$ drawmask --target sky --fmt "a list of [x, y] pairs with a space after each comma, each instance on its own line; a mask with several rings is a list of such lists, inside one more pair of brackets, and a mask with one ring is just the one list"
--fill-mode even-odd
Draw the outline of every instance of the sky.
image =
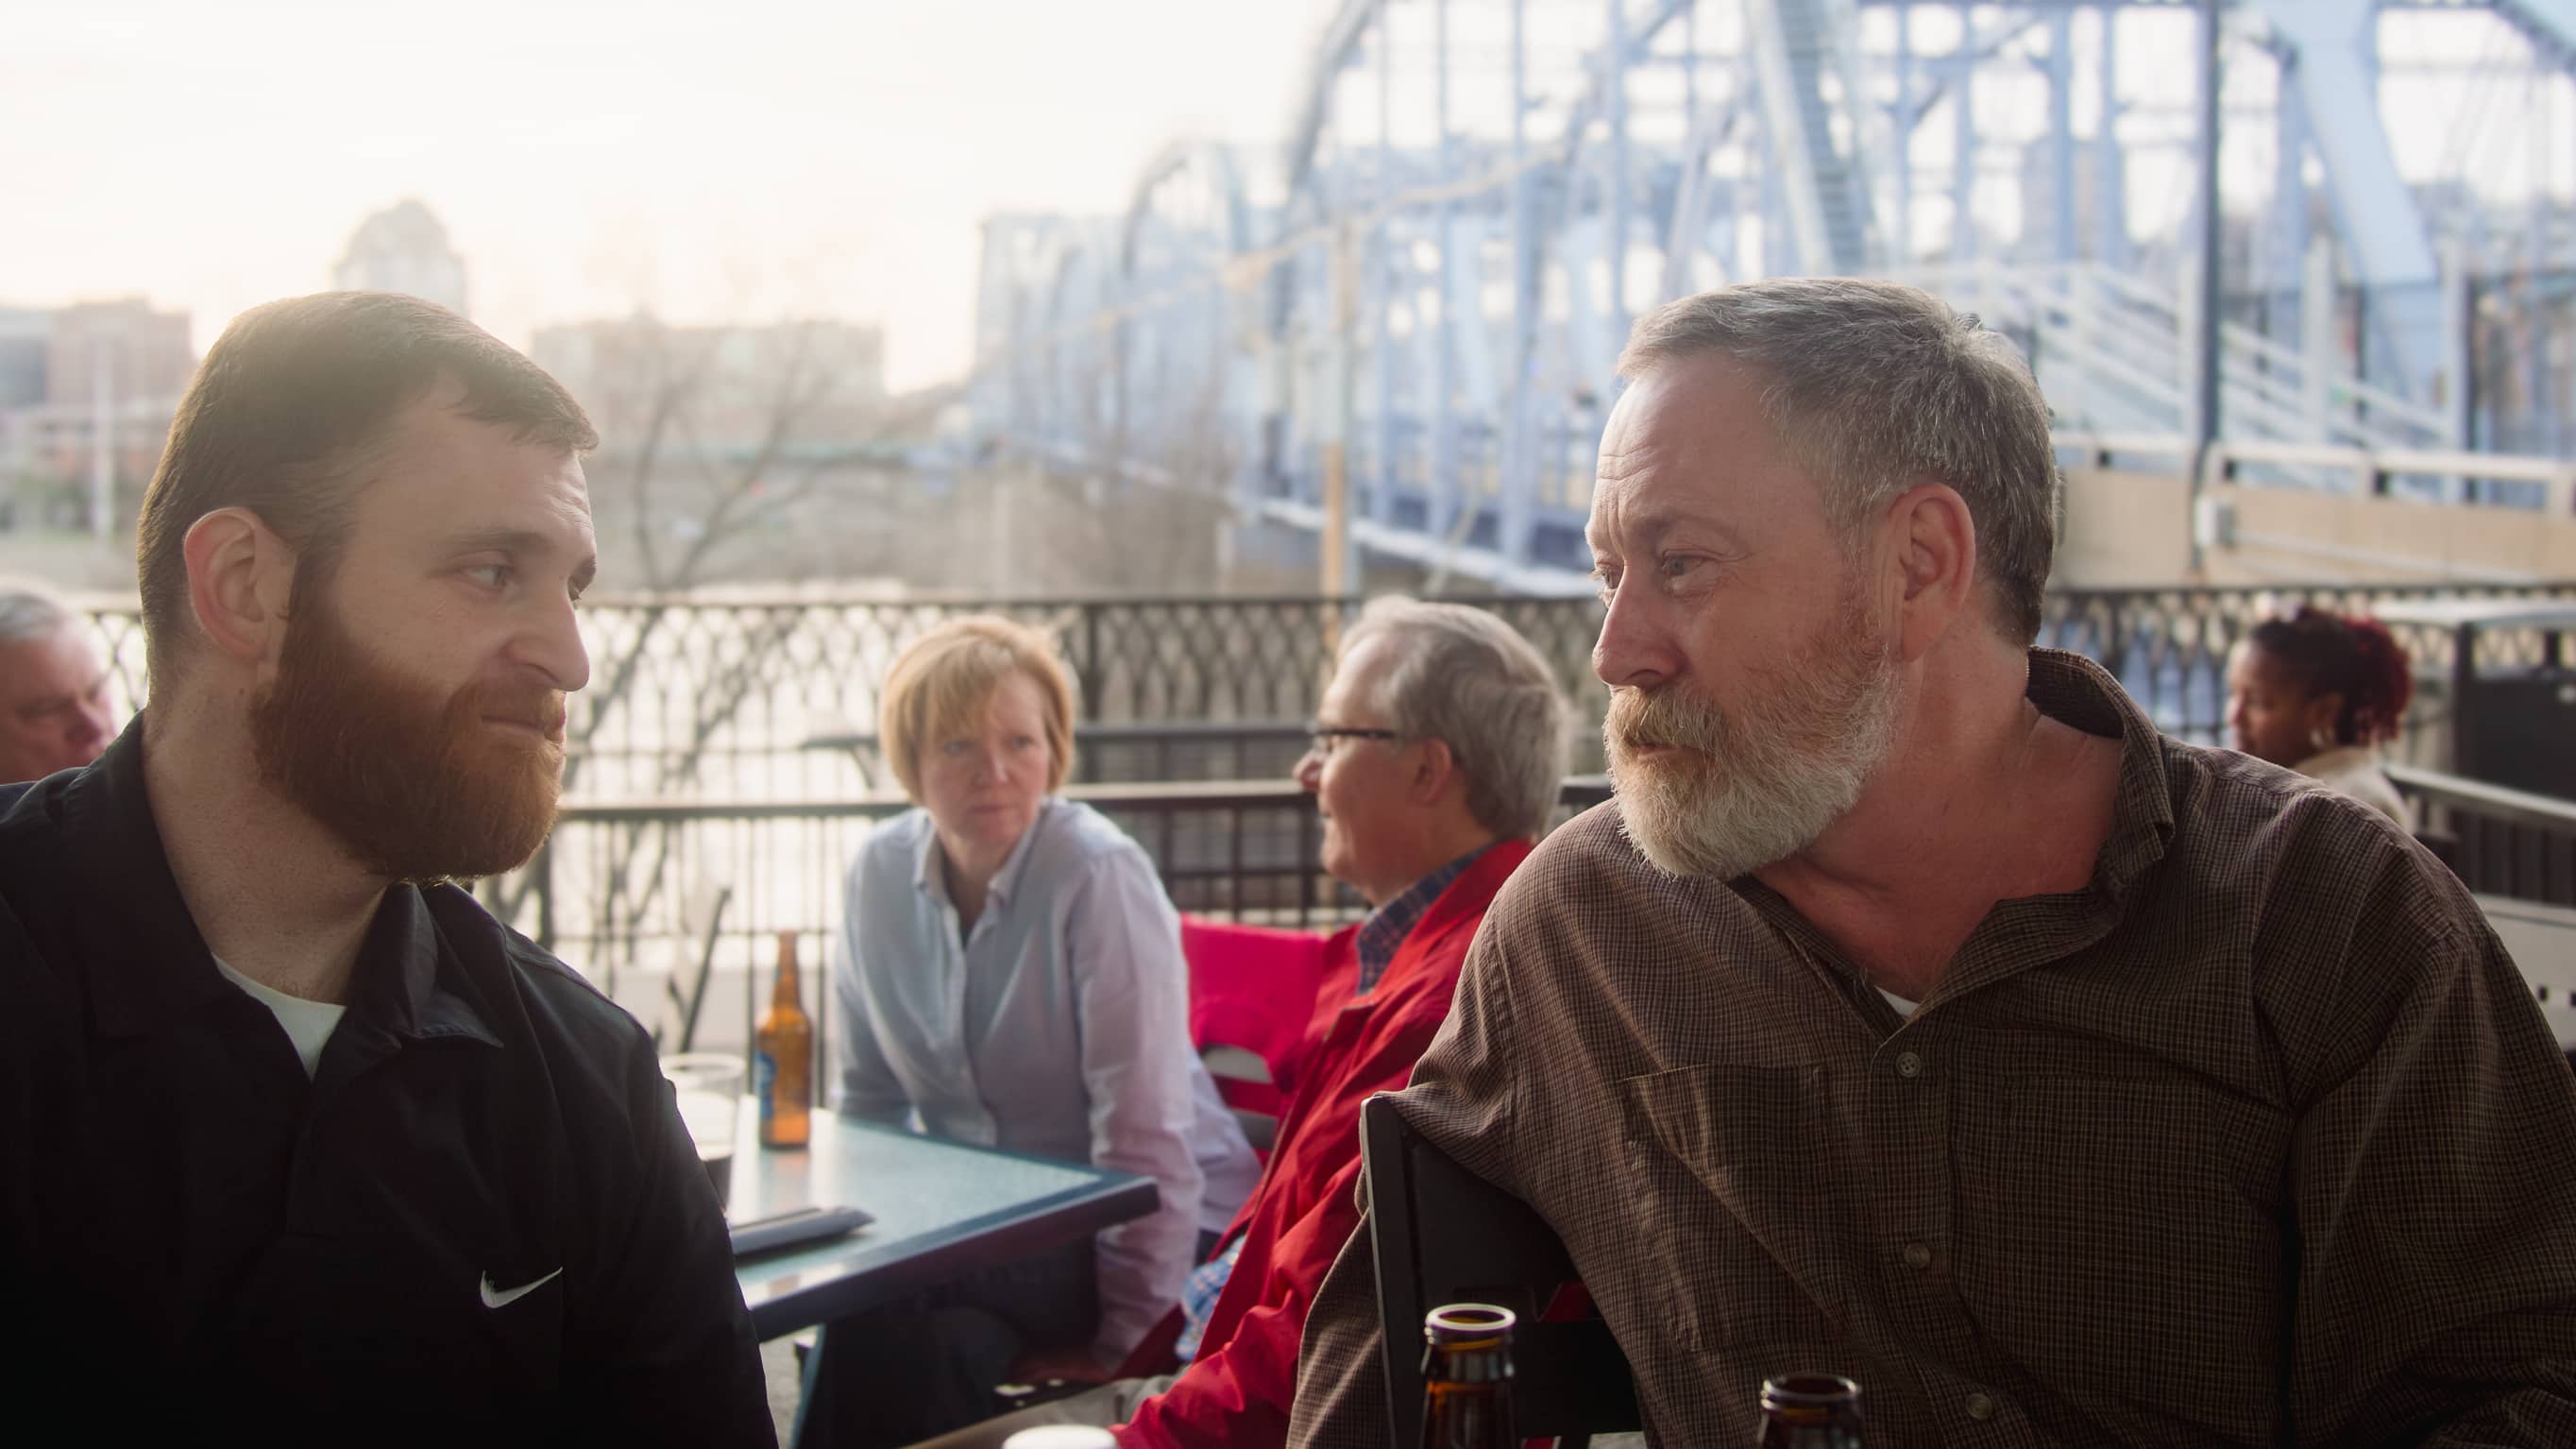
[[[363, 216], [410, 196], [429, 204], [468, 263], [475, 319], [523, 347], [537, 325], [649, 310], [683, 323], [832, 315], [885, 325], [889, 382], [900, 389], [958, 376], [969, 359], [980, 220], [999, 211], [1116, 213], [1148, 157], [1183, 136], [1273, 145], [1287, 131], [1330, 0], [826, 0], [442, 1], [437, 4], [7, 0], [0, 24], [0, 305], [137, 294], [192, 312], [200, 349], [243, 307], [320, 287]], [[2425, 118], [2393, 136], [2402, 167], [2417, 177], [2474, 156], [2483, 182], [2576, 190], [2576, 146], [2549, 146], [2575, 108], [2557, 81], [2549, 121], [2456, 75], [2392, 80], [2391, 113]], [[2188, 138], [2188, 17], [2131, 13], [2121, 55], [2124, 93], [2148, 109], [2122, 123], [2133, 138]], [[2183, 145], [2132, 151], [2133, 224], [2173, 226], [2190, 192]], [[1601, 15], [1597, 0], [1532, 0], [1542, 79], [1563, 80]], [[2043, 116], [2036, 76], [1980, 85], [1978, 119], [1990, 136], [2031, 134]], [[2394, 55], [2421, 57], [2461, 34], [2463, 65], [2486, 43], [2445, 16], [2383, 40]], [[2229, 144], [2231, 194], [2269, 188], [2268, 140], [2258, 125]], [[1481, 57], [1487, 91], [1502, 72], [1489, 7], [1458, 6], [1456, 45]], [[2230, 109], [2269, 105], [2270, 77], [2257, 66], [2231, 68]], [[1422, 55], [1431, 7], [1398, 8], [1398, 54]], [[1920, 174], [1946, 167], [1945, 125], [1929, 125], [1914, 158]], [[1998, 174], [1980, 191], [1999, 216], [2019, 210], [2013, 177]], [[1408, 132], [1428, 125], [1429, 85], [1404, 85]], [[2096, 110], [2089, 74], [2078, 77], [2077, 129], [2089, 132]], [[1460, 80], [1460, 110], [1478, 109], [1474, 79]]]
[[240, 310], [273, 297], [319, 290], [364, 215], [415, 196], [442, 218], [469, 268], [473, 316], [521, 346], [535, 325], [649, 309], [682, 322], [829, 314], [885, 324], [891, 385], [923, 384], [962, 372], [970, 347], [979, 219], [998, 210], [1115, 212], [1150, 154], [1178, 135], [1257, 140], [1283, 132], [1323, 7], [1317, 0], [966, 0], [690, 3], [443, 0], [436, 4], [134, 4], [103, 0], [10, 0], [0, 27], [0, 304], [37, 305], [135, 293], [193, 312], [200, 349]]

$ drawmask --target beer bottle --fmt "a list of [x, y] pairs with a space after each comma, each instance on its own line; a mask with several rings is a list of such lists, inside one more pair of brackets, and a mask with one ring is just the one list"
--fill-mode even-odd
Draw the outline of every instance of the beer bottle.
[[772, 1003], [756, 1027], [755, 1092], [758, 1103], [760, 1144], [765, 1147], [803, 1147], [809, 1142], [812, 1093], [813, 1034], [810, 1019], [802, 1008], [795, 933], [783, 930], [778, 937], [778, 956]]
[[1421, 1446], [1425, 1449], [1515, 1449], [1520, 1439], [1513, 1426], [1511, 1338], [1517, 1319], [1510, 1310], [1490, 1305], [1461, 1302], [1434, 1309], [1426, 1316], [1425, 1334], [1428, 1345], [1423, 1363], [1424, 1397]]
[[1818, 1373], [1797, 1373], [1766, 1380], [1762, 1390], [1763, 1429], [1759, 1449], [1864, 1449], [1858, 1385], [1848, 1378]]

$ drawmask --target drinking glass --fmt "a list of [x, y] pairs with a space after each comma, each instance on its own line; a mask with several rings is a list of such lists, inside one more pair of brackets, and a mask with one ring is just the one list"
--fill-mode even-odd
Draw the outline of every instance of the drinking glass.
[[728, 1204], [739, 1102], [744, 1082], [744, 1065], [739, 1057], [713, 1053], [685, 1053], [661, 1058], [662, 1071], [674, 1086], [678, 1109], [712, 1185], [720, 1208]]

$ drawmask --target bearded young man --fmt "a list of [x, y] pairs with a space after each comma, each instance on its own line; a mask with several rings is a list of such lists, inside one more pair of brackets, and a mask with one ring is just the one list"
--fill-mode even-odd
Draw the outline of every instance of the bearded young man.
[[[2260, 761], [2165, 739], [2105, 672], [2077, 656], [2036, 648], [2057, 488], [2045, 404], [2006, 342], [1924, 294], [1888, 283], [1800, 278], [1679, 301], [1639, 323], [1621, 367], [1633, 381], [1606, 428], [1589, 531], [1608, 609], [1596, 651], [1616, 800], [1554, 833], [1504, 890], [1469, 956], [1449, 1022], [1397, 1102], [1417, 1129], [1473, 1170], [1533, 1203], [1558, 1230], [1631, 1363], [1652, 1443], [1742, 1443], [1766, 1376], [1824, 1370], [1859, 1381], [1873, 1445], [2576, 1444], [2576, 1086], [2515, 969], [2456, 880], [2378, 813]], [[1355, 1236], [1310, 1309], [1291, 1444], [1383, 1444], [1384, 1390], [1367, 1242]]]
[[226, 329], [192, 381], [137, 526], [151, 702], [95, 764], [0, 796], [0, 1295], [11, 1305], [0, 1367], [16, 1417], [90, 1415], [111, 1438], [313, 1442], [769, 1444], [774, 1433], [723, 1221], [642, 1030], [552, 957], [492, 920], [453, 881], [512, 869], [535, 852], [555, 818], [568, 695], [589, 678], [573, 610], [596, 565], [581, 455], [596, 439], [579, 406], [543, 371], [450, 312], [404, 296], [335, 292], [255, 308]]

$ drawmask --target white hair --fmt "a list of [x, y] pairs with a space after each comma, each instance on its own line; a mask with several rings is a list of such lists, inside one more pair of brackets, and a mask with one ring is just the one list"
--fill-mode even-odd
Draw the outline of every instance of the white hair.
[[1668, 361], [1712, 352], [1733, 358], [1763, 374], [1768, 418], [1820, 487], [1829, 517], [1848, 548], [1866, 521], [1921, 477], [1936, 477], [1963, 497], [1975, 522], [1979, 575], [1991, 591], [2006, 632], [2026, 644], [2040, 631], [2062, 497], [2048, 409], [2029, 367], [2007, 338], [1919, 289], [1888, 281], [1856, 278], [1774, 278], [1676, 300], [1638, 319], [1617, 365], [1620, 375], [1635, 378]]
[[0, 580], [0, 645], [47, 637], [78, 622], [78, 615], [58, 595], [40, 585], [18, 580]]
[[1463, 605], [1425, 602], [1391, 594], [1371, 601], [1343, 637], [1341, 658], [1372, 641], [1384, 641], [1386, 661], [1377, 679], [1375, 703], [1399, 734], [1444, 741], [1467, 783], [1466, 803], [1475, 821], [1502, 839], [1542, 835], [1552, 817], [1571, 752], [1570, 709], [1544, 658], [1520, 633], [1491, 613]]

